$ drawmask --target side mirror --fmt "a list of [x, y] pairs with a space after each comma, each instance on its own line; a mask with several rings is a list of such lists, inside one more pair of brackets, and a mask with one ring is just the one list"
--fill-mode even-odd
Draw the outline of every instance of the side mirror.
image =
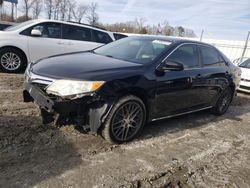
[[181, 63], [170, 60], [167, 60], [163, 62], [161, 66], [159, 66], [160, 70], [165, 72], [166, 71], [183, 71], [184, 69], [184, 65]]
[[34, 29], [31, 31], [31, 36], [40, 37], [42, 36], [42, 34], [40, 30]]

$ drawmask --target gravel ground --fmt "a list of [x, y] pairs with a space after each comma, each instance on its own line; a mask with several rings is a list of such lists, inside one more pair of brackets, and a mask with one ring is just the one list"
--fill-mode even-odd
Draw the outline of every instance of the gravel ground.
[[250, 95], [240, 93], [234, 101], [227, 114], [221, 117], [212, 116], [206, 111], [154, 123], [146, 126], [142, 135], [139, 139], [124, 145], [110, 145], [99, 137], [80, 133], [71, 126], [60, 128], [46, 127], [42, 125], [37, 106], [31, 103], [26, 104], [22, 102], [22, 88], [23, 76], [0, 73], [0, 187], [50, 187], [54, 188], [61, 187], [177, 187], [250, 187]]

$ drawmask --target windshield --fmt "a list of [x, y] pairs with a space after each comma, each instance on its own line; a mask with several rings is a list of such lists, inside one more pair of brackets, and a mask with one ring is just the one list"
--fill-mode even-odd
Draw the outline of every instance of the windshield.
[[17, 25], [14, 25], [5, 29], [5, 31], [15, 31], [21, 28], [31, 24], [36, 22], [33, 20], [29, 20], [31, 21], [28, 21], [21, 23]]
[[166, 50], [171, 43], [171, 42], [168, 41], [163, 39], [157, 39], [138, 37], [127, 37], [129, 38], [122, 39], [106, 45], [94, 50], [94, 53], [101, 55], [132, 62], [144, 64], [149, 63], [156, 59], [158, 57], [159, 57], [162, 52]]
[[246, 68], [250, 69], [250, 59], [249, 59], [245, 61], [239, 65], [239, 67]]

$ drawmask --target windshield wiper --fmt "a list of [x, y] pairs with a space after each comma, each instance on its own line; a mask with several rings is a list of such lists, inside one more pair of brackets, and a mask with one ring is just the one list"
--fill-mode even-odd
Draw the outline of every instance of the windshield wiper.
[[93, 50], [88, 51], [91, 53], [94, 53], [95, 55], [95, 51]]

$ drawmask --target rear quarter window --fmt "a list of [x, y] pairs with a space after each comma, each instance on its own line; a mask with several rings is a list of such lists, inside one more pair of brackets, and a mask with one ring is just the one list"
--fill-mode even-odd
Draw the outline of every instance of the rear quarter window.
[[202, 61], [204, 66], [209, 67], [217, 67], [226, 66], [226, 64], [223, 58], [220, 56], [218, 51], [212, 47], [206, 46], [200, 46], [201, 55]]
[[114, 37], [116, 40], [120, 40], [120, 39], [128, 37], [128, 36], [122, 34], [116, 33], [114, 33]]
[[93, 34], [95, 39], [95, 42], [106, 44], [111, 43], [109, 42], [113, 42], [113, 41], [109, 35], [107, 33], [95, 30], [93, 30]]

